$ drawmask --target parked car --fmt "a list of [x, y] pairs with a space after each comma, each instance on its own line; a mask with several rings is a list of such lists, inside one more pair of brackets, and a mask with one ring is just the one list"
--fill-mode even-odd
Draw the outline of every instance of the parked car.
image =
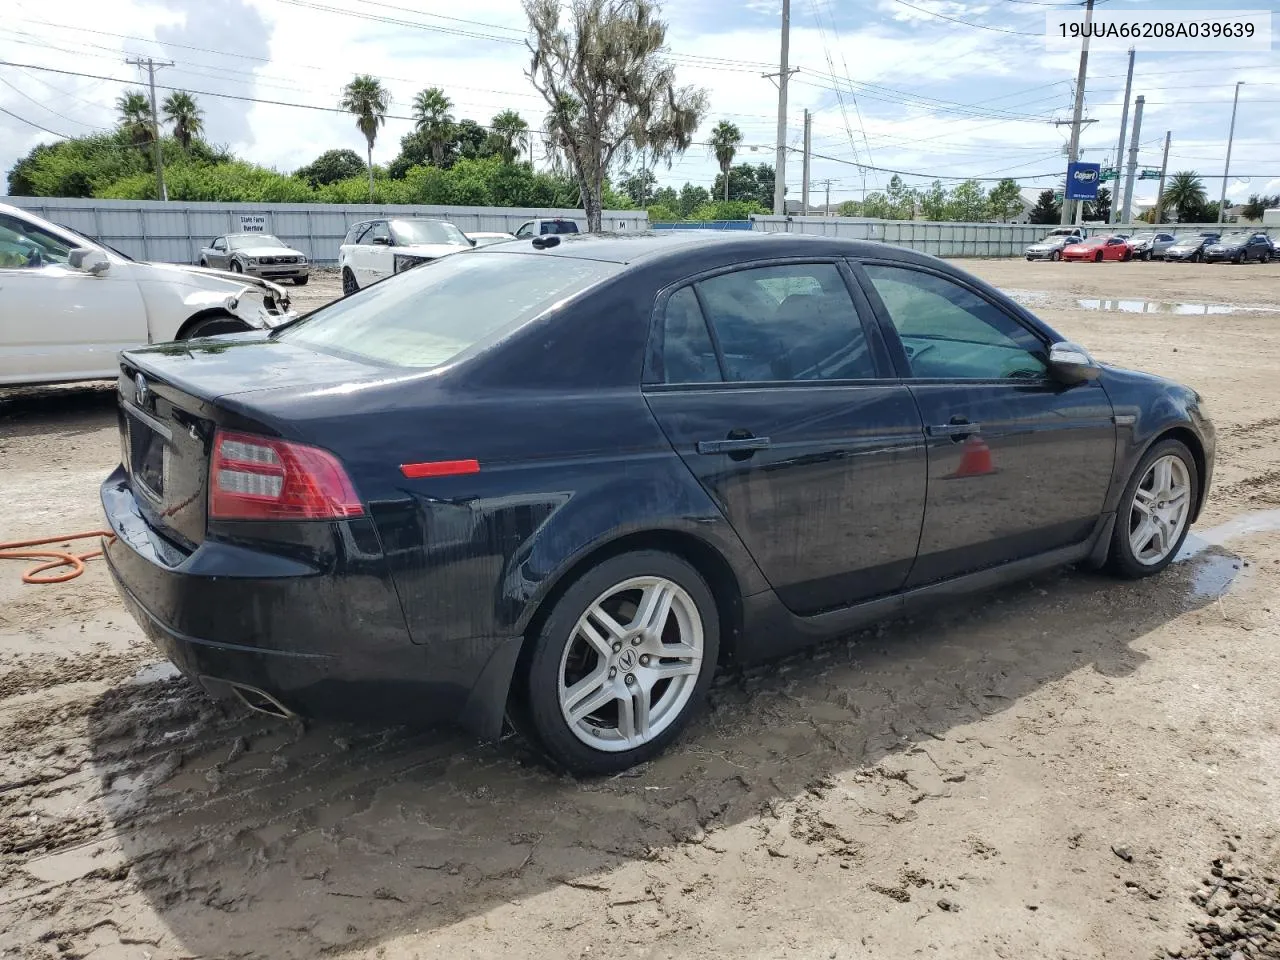
[[407, 217], [366, 220], [356, 223], [349, 230], [339, 250], [339, 265], [344, 296], [396, 274], [446, 255], [474, 247], [472, 241], [454, 224], [445, 220]]
[[1217, 240], [1220, 235], [1212, 233], [1182, 234], [1176, 237], [1174, 244], [1166, 248], [1164, 259], [1168, 261], [1194, 261], [1198, 262], [1203, 260], [1205, 248]]
[[287, 279], [300, 286], [308, 283], [310, 266], [305, 255], [269, 234], [235, 233], [214, 238], [199, 254], [199, 265], [203, 267], [225, 268], [235, 272], [277, 280]]
[[1148, 261], [1163, 258], [1164, 252], [1176, 241], [1172, 234], [1161, 232], [1143, 232], [1132, 236], [1129, 241], [1133, 249], [1133, 254], [1136, 258]]
[[0, 205], [0, 385], [48, 383], [117, 377], [117, 353], [129, 347], [252, 329], [268, 329], [292, 318], [288, 296], [281, 287], [262, 279], [188, 266], [136, 261], [96, 240], [12, 206]]
[[490, 245], [515, 239], [513, 234], [502, 232], [472, 232], [467, 234], [468, 239], [477, 247]]
[[1080, 242], [1085, 238], [1083, 232], [1077, 227], [1066, 227], [1052, 230], [1041, 240], [1027, 247], [1024, 253], [1027, 260], [1044, 259], [1056, 261], [1061, 260], [1063, 248], [1067, 245]]
[[1062, 256], [1065, 261], [1091, 261], [1095, 262], [1112, 261], [1127, 261], [1133, 258], [1133, 249], [1126, 240], [1116, 236], [1097, 236], [1063, 247]]
[[1154, 376], [1103, 366], [1010, 298], [944, 260], [872, 242], [783, 234], [676, 231], [635, 236], [540, 237], [441, 259], [326, 306], [277, 331], [124, 353], [119, 382], [125, 461], [100, 487], [114, 539], [105, 545], [109, 567], [140, 626], [182, 671], [205, 687], [274, 713], [382, 712], [419, 722], [442, 717], [494, 737], [508, 715], [555, 763], [582, 773], [617, 771], [658, 753], [691, 718], [720, 662], [754, 662], [970, 591], [1077, 561], [1139, 578], [1165, 569], [1199, 513], [1212, 477], [1215, 433], [1194, 390]]
[[1244, 263], [1248, 261], [1268, 262], [1272, 257], [1274, 249], [1271, 241], [1265, 233], [1258, 232], [1252, 233], [1239, 232], [1230, 234], [1204, 247], [1203, 258], [1205, 262], [1231, 261], [1237, 263]]
[[576, 234], [580, 232], [579, 224], [574, 220], [562, 218], [547, 218], [527, 221], [518, 228], [515, 234], [516, 238], [523, 239], [541, 235], [553, 235]]

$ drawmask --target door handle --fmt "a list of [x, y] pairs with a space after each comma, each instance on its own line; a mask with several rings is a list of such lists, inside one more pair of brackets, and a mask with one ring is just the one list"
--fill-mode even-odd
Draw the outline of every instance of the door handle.
[[724, 454], [745, 454], [749, 455], [755, 451], [767, 449], [772, 445], [769, 437], [743, 437], [712, 441], [698, 441], [695, 445], [696, 453], [705, 455]]
[[965, 437], [981, 433], [981, 425], [969, 422], [965, 417], [953, 417], [951, 422], [946, 424], [926, 426], [926, 433], [930, 436], [938, 437], [947, 436], [953, 440], [958, 441]]

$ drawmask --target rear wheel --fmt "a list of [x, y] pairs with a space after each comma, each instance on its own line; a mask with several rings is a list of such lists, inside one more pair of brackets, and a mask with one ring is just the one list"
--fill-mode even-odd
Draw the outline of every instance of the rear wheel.
[[718, 655], [719, 623], [713, 593], [696, 569], [678, 556], [647, 550], [615, 556], [588, 571], [563, 593], [538, 631], [517, 694], [522, 700], [518, 712], [530, 729], [524, 730], [554, 762], [576, 773], [599, 774], [622, 770], [658, 754], [679, 732], [703, 701]]
[[1124, 491], [1117, 512], [1108, 561], [1109, 568], [1118, 575], [1134, 579], [1150, 576], [1163, 570], [1173, 559], [1184, 540], [1189, 528], [1191, 513], [1198, 496], [1199, 478], [1195, 461], [1187, 447], [1177, 440], [1165, 440], [1154, 445], [1140, 461]]
[[251, 329], [246, 323], [228, 314], [216, 314], [207, 316], [191, 324], [179, 335], [178, 340], [184, 340], [245, 331]]
[[343, 268], [341, 277], [342, 281], [342, 291], [344, 296], [354, 294], [359, 289], [352, 271], [348, 268]]

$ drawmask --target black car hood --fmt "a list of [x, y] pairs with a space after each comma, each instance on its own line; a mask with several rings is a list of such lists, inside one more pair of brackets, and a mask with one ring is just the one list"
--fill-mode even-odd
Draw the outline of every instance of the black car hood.
[[310, 349], [256, 331], [249, 333], [169, 343], [127, 351], [123, 356], [130, 364], [155, 375], [194, 396], [209, 400], [246, 393], [284, 388], [320, 388], [396, 377], [398, 372], [388, 368]]

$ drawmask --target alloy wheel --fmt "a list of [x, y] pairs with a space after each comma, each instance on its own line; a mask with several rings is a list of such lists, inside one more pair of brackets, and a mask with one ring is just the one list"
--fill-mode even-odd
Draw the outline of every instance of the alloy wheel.
[[701, 672], [705, 644], [701, 617], [691, 595], [671, 579], [653, 576], [630, 578], [602, 592], [578, 619], [560, 661], [558, 699], [563, 720], [578, 739], [594, 749], [609, 752], [631, 750], [653, 740], [679, 718], [692, 698]]
[[1164, 455], [1153, 462], [1135, 490], [1129, 517], [1129, 543], [1133, 556], [1141, 565], [1152, 566], [1161, 563], [1177, 545], [1189, 518], [1192, 487], [1190, 473], [1182, 458], [1174, 455]]
[[344, 296], [357, 292], [357, 286], [354, 277], [350, 271], [344, 269], [342, 273], [342, 291]]

